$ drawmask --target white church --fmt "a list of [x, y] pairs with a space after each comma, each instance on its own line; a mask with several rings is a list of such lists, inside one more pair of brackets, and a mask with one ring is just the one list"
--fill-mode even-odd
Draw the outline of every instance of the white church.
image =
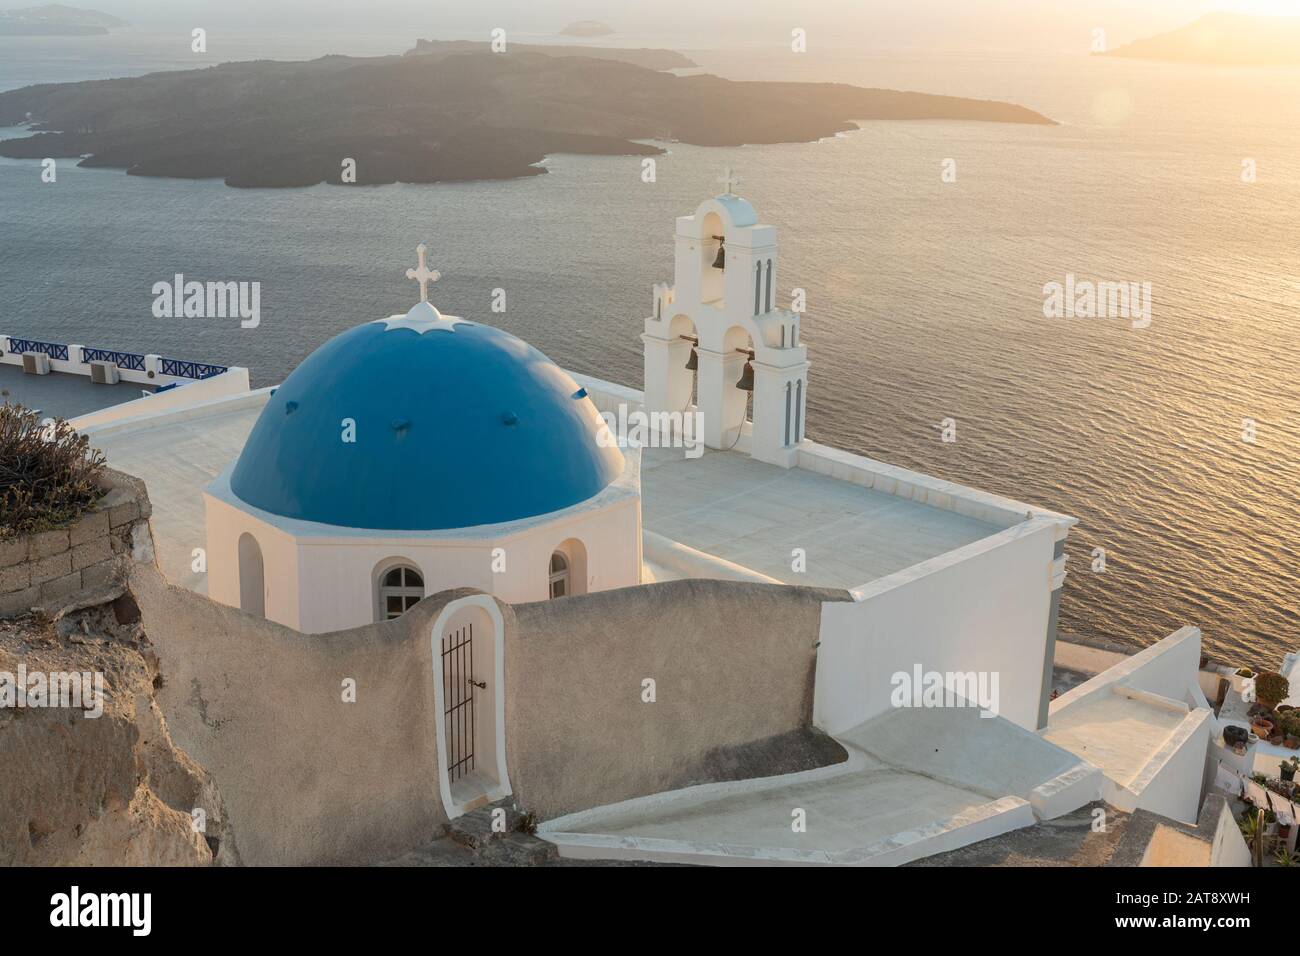
[[[164, 622], [152, 627], [169, 680], [161, 694], [173, 735], [215, 774], [256, 862], [338, 861], [409, 845], [446, 821], [504, 799], [538, 816], [541, 835], [570, 857], [728, 863], [897, 865], [1084, 811], [1093, 802], [1203, 830], [1215, 768], [1227, 759], [1247, 774], [1256, 755], [1228, 754], [1213, 700], [1219, 677], [1202, 671], [1199, 631], [1189, 626], [1131, 657], [1104, 659], [1056, 639], [1071, 517], [817, 443], [808, 437], [809, 356], [800, 333], [805, 314], [779, 306], [777, 228], [761, 222], [728, 170], [722, 191], [675, 221], [673, 282], [654, 284], [650, 313], [640, 324], [645, 366], [641, 389], [565, 370], [513, 334], [434, 307], [425, 247], [411, 270], [420, 298], [405, 315], [369, 318], [318, 347], [278, 387], [250, 390], [246, 370], [234, 368], [73, 420], [118, 470], [144, 478], [152, 504], [151, 549], [136, 547], [167, 581], [166, 589], [139, 588], [144, 612], [195, 623], [178, 638]], [[1062, 661], [1096, 676], [1057, 697], [1052, 670]], [[354, 708], [342, 708], [303, 673], [335, 689], [341, 674], [359, 687]], [[653, 441], [633, 440], [610, 429], [634, 413], [654, 424]], [[790, 830], [791, 801], [809, 814], [806, 832]], [[1207, 841], [1207, 862], [1236, 845]], [[345, 775], [322, 775], [320, 766], [356, 767]], [[359, 805], [385, 807], [380, 817], [357, 815]], [[922, 695], [934, 678], [948, 693]]]
[[[271, 394], [238, 458], [205, 492], [209, 596], [303, 631], [322, 632], [395, 617], [429, 593], [471, 586], [515, 603], [638, 585], [643, 581], [640, 450], [612, 435], [586, 388], [527, 343], [499, 329], [442, 313], [428, 301], [429, 284], [440, 276], [428, 268], [421, 245], [418, 266], [406, 274], [419, 282], [421, 299], [407, 314], [364, 323], [322, 344]], [[706, 448], [739, 452], [786, 469], [795, 466], [806, 415], [807, 352], [799, 343], [799, 314], [773, 306], [778, 258], [775, 227], [759, 224], [752, 205], [729, 191], [735, 180], [727, 170], [726, 191], [676, 222], [676, 284], [654, 286], [654, 313], [644, 322], [645, 412], [699, 413]]]

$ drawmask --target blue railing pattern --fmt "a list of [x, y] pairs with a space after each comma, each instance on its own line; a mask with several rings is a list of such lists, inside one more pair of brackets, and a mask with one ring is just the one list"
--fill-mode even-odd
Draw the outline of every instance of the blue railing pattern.
[[[229, 370], [227, 366], [165, 358], [160, 358], [160, 374], [195, 380], [207, 379], [223, 373]], [[112, 362], [122, 369], [146, 372], [146, 357], [142, 354], [89, 347], [82, 347], [82, 360], [88, 363], [94, 361]], [[14, 338], [9, 338], [10, 351], [16, 354], [27, 352], [43, 352], [52, 359], [66, 361], [70, 359], [69, 346], [64, 344]]]
[[114, 363], [120, 368], [138, 371], [146, 371], [144, 355], [97, 348], [85, 347], [83, 351], [83, 361], [88, 362], [97, 361]]
[[10, 338], [10, 350], [15, 353], [36, 352], [42, 352], [48, 355], [51, 359], [68, 361], [69, 357], [68, 345], [22, 339]]
[[161, 374], [191, 379], [200, 380], [216, 376], [228, 371], [228, 367], [209, 364], [162, 358], [161, 363]]

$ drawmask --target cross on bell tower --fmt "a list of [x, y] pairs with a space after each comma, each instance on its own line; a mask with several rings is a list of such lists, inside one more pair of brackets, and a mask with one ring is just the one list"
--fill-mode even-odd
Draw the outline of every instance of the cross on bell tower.
[[428, 302], [428, 284], [439, 280], [441, 276], [438, 271], [428, 269], [426, 262], [427, 245], [420, 243], [417, 247], [418, 267], [406, 269], [406, 278], [416, 280], [420, 285], [421, 302]]
[[723, 176], [716, 181], [724, 185], [724, 191], [722, 195], [729, 196], [735, 195], [734, 191], [734, 187], [739, 185], [741, 181], [739, 177], [735, 175], [730, 166], [724, 168]]

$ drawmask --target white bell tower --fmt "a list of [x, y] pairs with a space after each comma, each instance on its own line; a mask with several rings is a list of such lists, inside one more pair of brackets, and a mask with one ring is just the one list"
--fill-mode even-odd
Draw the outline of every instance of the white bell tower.
[[[796, 446], [804, 437], [808, 364], [806, 350], [800, 343], [800, 314], [776, 307], [777, 240], [775, 227], [759, 224], [751, 204], [730, 192], [736, 181], [728, 169], [723, 179], [726, 192], [701, 204], [693, 215], [676, 219], [675, 285], [655, 284], [653, 310], [644, 327], [645, 409], [648, 413], [701, 411], [706, 447], [744, 452], [757, 459], [787, 468], [796, 464]], [[752, 381], [746, 365], [752, 369], [753, 416], [747, 410], [749, 391], [737, 385]]]

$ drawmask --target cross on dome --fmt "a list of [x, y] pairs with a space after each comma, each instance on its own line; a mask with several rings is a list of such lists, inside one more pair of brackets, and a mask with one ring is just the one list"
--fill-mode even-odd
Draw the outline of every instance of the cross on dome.
[[427, 269], [426, 260], [427, 246], [421, 242], [417, 247], [418, 267], [406, 269], [406, 278], [416, 280], [420, 285], [421, 302], [428, 302], [428, 283], [438, 281], [441, 277], [439, 271]]
[[734, 174], [732, 168], [728, 166], [724, 170], [723, 176], [716, 181], [724, 185], [724, 196], [729, 196], [734, 195], [734, 187], [739, 185], [741, 181], [739, 177]]

